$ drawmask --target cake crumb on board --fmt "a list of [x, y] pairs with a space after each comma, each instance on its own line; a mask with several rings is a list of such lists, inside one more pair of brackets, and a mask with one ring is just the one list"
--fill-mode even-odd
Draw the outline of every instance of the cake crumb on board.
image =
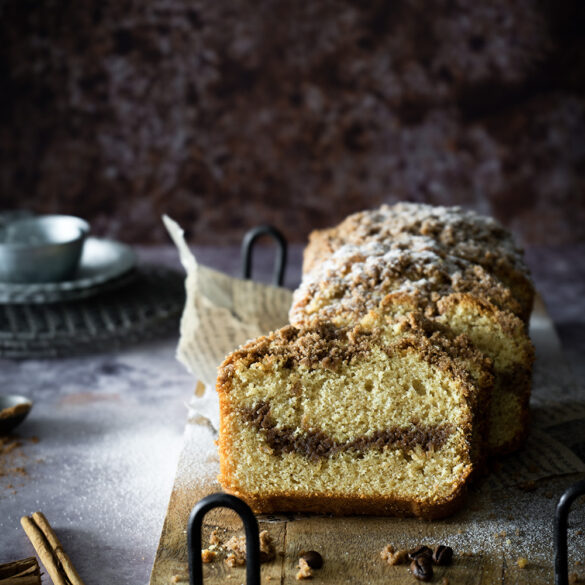
[[296, 579], [299, 580], [311, 578], [313, 575], [313, 571], [305, 559], [300, 558], [298, 564], [299, 570], [296, 575]]

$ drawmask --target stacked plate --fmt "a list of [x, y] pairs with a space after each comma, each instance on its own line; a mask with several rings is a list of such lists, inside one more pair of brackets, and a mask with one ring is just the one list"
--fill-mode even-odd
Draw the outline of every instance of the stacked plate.
[[185, 296], [183, 275], [179, 272], [155, 265], [139, 265], [131, 248], [116, 241], [91, 237], [86, 239], [77, 271], [70, 280], [55, 282], [22, 283], [0, 282], [0, 356], [17, 358], [32, 357], [53, 357], [91, 351], [109, 350], [113, 347], [154, 337], [177, 330]]
[[68, 281], [55, 282], [25, 283], [0, 282], [0, 303], [40, 303], [55, 302], [89, 297], [124, 284], [132, 275], [136, 262], [135, 254], [128, 246], [111, 240], [92, 238], [88, 238], [84, 245], [78, 269], [73, 279]]

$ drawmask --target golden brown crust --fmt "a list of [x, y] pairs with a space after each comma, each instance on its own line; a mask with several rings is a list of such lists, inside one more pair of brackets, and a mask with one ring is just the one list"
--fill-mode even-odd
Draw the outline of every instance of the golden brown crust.
[[312, 494], [285, 493], [274, 495], [264, 495], [260, 497], [245, 493], [237, 489], [233, 489], [222, 481], [222, 485], [226, 491], [243, 499], [250, 505], [254, 512], [267, 514], [281, 512], [290, 512], [341, 515], [365, 515], [411, 517], [417, 517], [428, 520], [437, 520], [451, 515], [461, 508], [465, 500], [467, 489], [465, 481], [461, 481], [448, 499], [430, 502], [424, 502], [408, 499], [373, 497], [342, 497], [332, 494], [316, 495]]
[[332, 237], [335, 232], [335, 227], [321, 230], [314, 230], [309, 234], [308, 243], [303, 252], [303, 274], [312, 271], [315, 267], [323, 262], [327, 258], [332, 255], [335, 250], [338, 246], [336, 240]]

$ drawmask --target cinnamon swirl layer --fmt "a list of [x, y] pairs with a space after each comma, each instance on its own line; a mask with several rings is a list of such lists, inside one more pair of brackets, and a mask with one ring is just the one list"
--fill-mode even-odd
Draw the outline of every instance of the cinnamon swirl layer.
[[407, 427], [394, 426], [365, 435], [359, 435], [354, 438], [341, 441], [330, 436], [322, 430], [313, 428], [299, 431], [297, 428], [289, 426], [278, 426], [270, 413], [270, 403], [260, 402], [253, 408], [240, 408], [239, 412], [242, 418], [252, 424], [262, 439], [275, 455], [286, 453], [297, 453], [311, 460], [330, 457], [343, 452], [361, 453], [369, 449], [373, 449], [381, 451], [387, 448], [401, 450], [406, 453], [419, 447], [424, 451], [439, 451], [453, 431], [452, 424], [424, 425], [413, 422]]

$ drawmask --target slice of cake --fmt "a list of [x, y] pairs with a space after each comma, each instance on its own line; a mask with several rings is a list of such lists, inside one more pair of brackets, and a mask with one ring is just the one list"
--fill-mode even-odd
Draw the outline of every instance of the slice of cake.
[[384, 205], [377, 209], [360, 212], [349, 216], [336, 227], [312, 232], [304, 253], [303, 272], [307, 273], [314, 269], [341, 247], [347, 244], [361, 245], [371, 242], [389, 244], [406, 235], [424, 236], [433, 240], [438, 248], [449, 254], [479, 265], [487, 272], [497, 278], [507, 287], [520, 306], [518, 314], [526, 324], [532, 309], [534, 290], [529, 271], [523, 260], [523, 251], [515, 242], [511, 234], [502, 225], [492, 218], [458, 207], [435, 206], [417, 203], [402, 202], [392, 206]]
[[486, 360], [461, 337], [455, 343], [433, 331], [425, 333], [403, 321], [383, 329], [339, 328], [323, 323], [304, 329], [289, 326], [250, 342], [226, 357], [219, 370], [217, 385], [220, 403], [220, 482], [225, 490], [246, 500], [256, 512], [290, 511], [341, 514], [412, 515], [434, 519], [453, 513], [462, 502], [471, 474], [481, 463], [482, 431], [488, 406], [491, 377]]
[[534, 360], [534, 347], [526, 331], [524, 323], [512, 314], [498, 309], [489, 303], [467, 294], [453, 294], [437, 301], [438, 321], [446, 325], [458, 334], [466, 334], [477, 348], [492, 359], [494, 370], [494, 384], [490, 409], [488, 431], [488, 454], [493, 455], [503, 455], [517, 450], [523, 445], [528, 433], [529, 425], [529, 405], [532, 381], [532, 367]]
[[360, 247], [351, 245], [342, 246], [325, 262], [304, 276], [302, 284], [294, 293], [290, 316], [291, 324], [304, 327], [318, 320], [344, 326], [360, 323], [367, 327], [371, 320], [370, 311], [387, 315], [390, 319], [413, 312], [422, 314], [449, 328], [456, 335], [465, 334], [494, 364], [494, 388], [489, 419], [488, 448], [491, 455], [508, 453], [521, 446], [527, 433], [528, 412], [534, 351], [523, 322], [512, 311], [517, 308], [508, 288], [478, 265], [447, 255], [440, 256], [431, 249], [422, 250], [415, 237], [415, 250], [397, 249], [391, 245], [372, 243]]

